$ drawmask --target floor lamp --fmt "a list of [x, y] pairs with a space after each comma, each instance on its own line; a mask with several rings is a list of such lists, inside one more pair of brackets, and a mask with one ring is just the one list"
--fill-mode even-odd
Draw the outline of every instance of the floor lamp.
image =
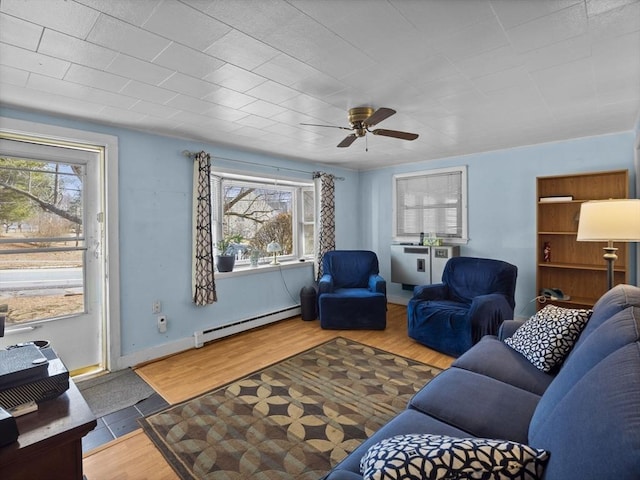
[[613, 242], [633, 242], [640, 241], [640, 199], [612, 199], [608, 200], [587, 201], [581, 205], [577, 237], [577, 241], [590, 241], [607, 242], [607, 246], [603, 248], [605, 253], [603, 257], [607, 263], [607, 275], [608, 289], [613, 288], [614, 280], [613, 264], [618, 257], [616, 253], [618, 249], [613, 246]]

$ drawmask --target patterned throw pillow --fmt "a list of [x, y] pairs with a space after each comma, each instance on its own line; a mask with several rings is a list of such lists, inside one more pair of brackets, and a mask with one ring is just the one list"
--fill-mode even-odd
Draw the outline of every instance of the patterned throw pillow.
[[441, 435], [419, 434], [409, 434], [387, 438], [372, 446], [361, 460], [360, 467], [365, 480], [441, 480], [467, 479], [490, 480], [535, 480], [540, 479], [549, 456], [547, 452], [514, 442], [476, 438], [457, 438]]
[[518, 328], [511, 337], [504, 340], [506, 344], [526, 357], [534, 366], [545, 372], [550, 372], [553, 368], [562, 364], [592, 314], [592, 310], [580, 309], [568, 309], [551, 305], [547, 305]]

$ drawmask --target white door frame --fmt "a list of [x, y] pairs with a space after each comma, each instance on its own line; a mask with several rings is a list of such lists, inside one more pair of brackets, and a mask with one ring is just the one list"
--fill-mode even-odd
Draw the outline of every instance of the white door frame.
[[118, 207], [118, 139], [114, 136], [56, 126], [0, 117], [0, 131], [16, 135], [33, 136], [58, 141], [74, 143], [96, 145], [104, 148], [104, 214], [105, 244], [103, 248], [103, 257], [105, 277], [104, 282], [104, 305], [106, 326], [104, 334], [105, 368], [109, 370], [117, 370], [121, 368], [119, 360], [121, 356], [120, 337], [120, 307]]

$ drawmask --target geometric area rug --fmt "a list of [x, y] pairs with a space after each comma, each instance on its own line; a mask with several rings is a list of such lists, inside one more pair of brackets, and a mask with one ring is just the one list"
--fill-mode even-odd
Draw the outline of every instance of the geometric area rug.
[[406, 407], [408, 400], [441, 370], [431, 366], [343, 338], [338, 337], [197, 397], [140, 420], [143, 429], [173, 468], [181, 479], [243, 480], [248, 479], [292, 479], [315, 480], [324, 475], [368, 437]]

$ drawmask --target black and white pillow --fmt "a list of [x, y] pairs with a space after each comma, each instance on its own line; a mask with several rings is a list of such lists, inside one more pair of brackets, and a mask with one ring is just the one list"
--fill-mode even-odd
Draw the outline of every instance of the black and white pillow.
[[592, 310], [580, 309], [568, 309], [552, 305], [547, 305], [518, 328], [511, 337], [504, 340], [506, 344], [526, 357], [534, 366], [545, 372], [549, 372], [554, 368], [562, 364], [592, 314]]
[[360, 467], [365, 480], [443, 480], [466, 479], [493, 480], [536, 480], [541, 478], [549, 456], [548, 452], [515, 442], [476, 438], [458, 438], [440, 435], [420, 434], [397, 435], [381, 441], [370, 448], [361, 460]]

